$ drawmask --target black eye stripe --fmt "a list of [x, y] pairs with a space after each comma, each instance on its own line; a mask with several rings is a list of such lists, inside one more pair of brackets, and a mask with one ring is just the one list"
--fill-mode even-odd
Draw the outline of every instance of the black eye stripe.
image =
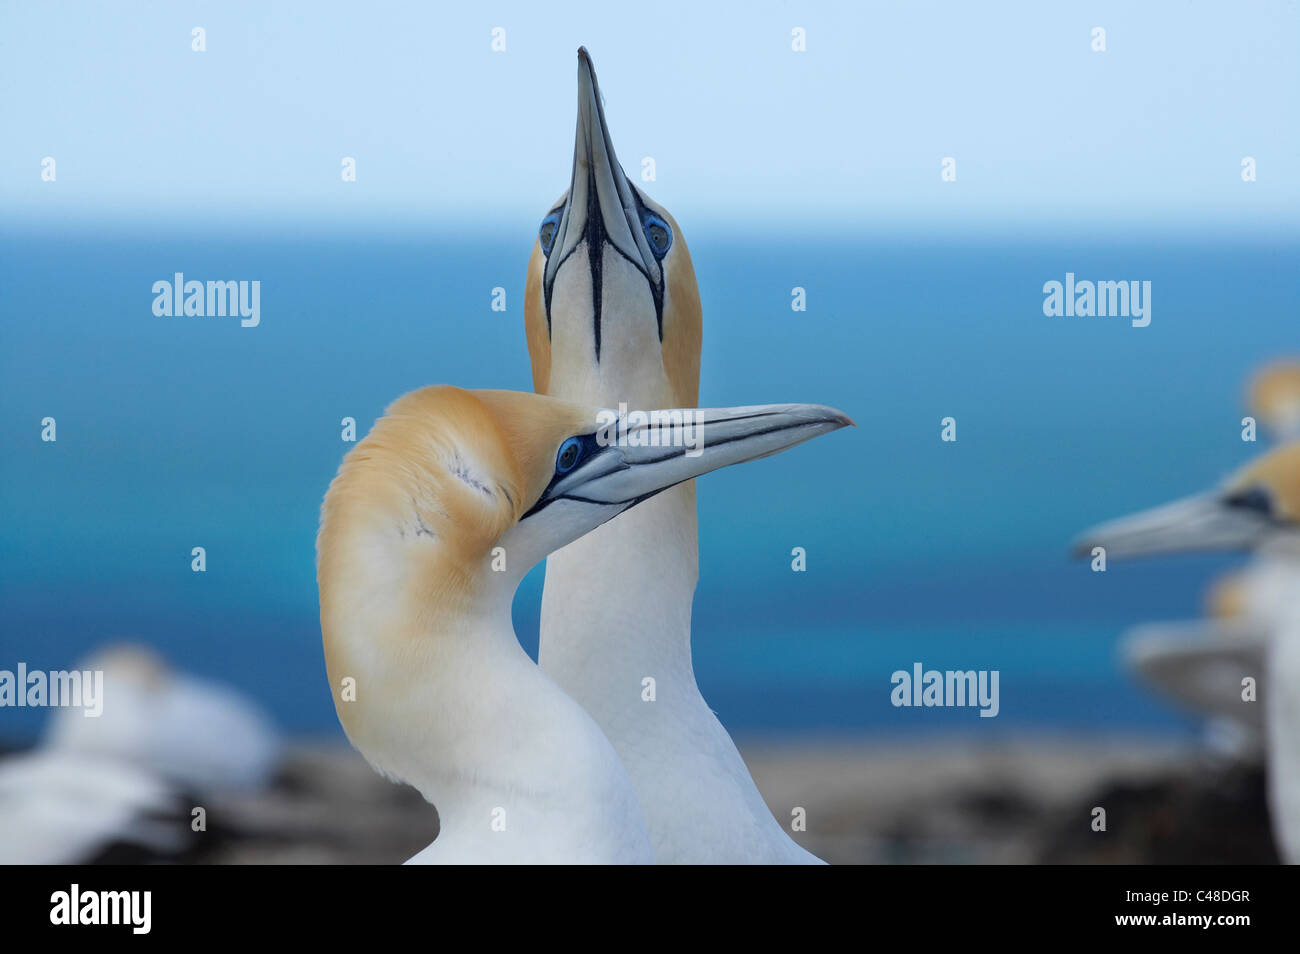
[[[555, 472], [545, 489], [536, 502], [521, 516], [520, 520], [539, 512], [559, 498], [550, 496], [556, 484], [575, 468], [578, 463], [586, 460], [603, 450], [595, 432], [591, 434], [576, 435], [563, 442], [557, 454]], [[559, 465], [560, 452], [571, 443], [578, 445], [580, 452], [573, 465], [562, 472]]]
[[[657, 326], [659, 340], [663, 342], [663, 318], [665, 283], [664, 270], [661, 265], [657, 282], [651, 281], [647, 278], [655, 305]], [[649, 211], [642, 200], [640, 192], [633, 184], [630, 178], [625, 177], [643, 223]]]
[[[592, 319], [596, 362], [600, 361], [601, 349], [602, 313], [601, 286], [602, 250], [606, 245], [633, 265], [646, 279], [654, 304], [658, 339], [663, 342], [663, 316], [666, 282], [663, 266], [659, 266], [657, 279], [652, 279], [645, 264], [630, 256], [605, 236], [594, 180], [594, 173], [589, 169], [588, 205], [585, 236], [588, 255], [588, 264], [592, 277]], [[646, 207], [639, 192], [628, 177], [623, 176], [634, 199], [648, 246], [656, 259], [662, 262], [673, 245], [673, 233], [666, 221]], [[543, 274], [542, 293], [548, 340], [552, 332], [552, 302], [555, 282], [564, 264], [584, 242], [578, 241], [555, 263], [548, 263]], [[667, 245], [661, 248], [648, 233], [647, 222], [652, 222], [662, 227], [668, 240]], [[565, 202], [548, 213], [548, 218], [562, 212], [568, 200], [567, 195]], [[549, 251], [543, 242], [543, 250], [549, 260]]]
[[1273, 517], [1273, 502], [1272, 495], [1266, 487], [1255, 485], [1239, 490], [1224, 498], [1224, 503], [1228, 506], [1235, 508], [1253, 511], [1267, 517]]

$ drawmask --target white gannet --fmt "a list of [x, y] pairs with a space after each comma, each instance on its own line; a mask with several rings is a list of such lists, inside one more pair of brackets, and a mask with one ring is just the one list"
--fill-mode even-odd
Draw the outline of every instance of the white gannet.
[[1237, 571], [1215, 580], [1207, 600], [1207, 615], [1205, 619], [1139, 624], [1126, 631], [1120, 646], [1126, 664], [1142, 680], [1177, 705], [1207, 719], [1206, 742], [1212, 749], [1242, 759], [1253, 760], [1261, 754], [1263, 739], [1263, 715], [1260, 707], [1241, 704], [1241, 677], [1263, 672], [1268, 630], [1246, 608], [1254, 601], [1249, 575]]
[[[1082, 534], [1076, 544], [1077, 552], [1087, 553], [1095, 546], [1105, 546], [1108, 559], [1195, 550], [1253, 550], [1256, 556], [1242, 577], [1244, 622], [1258, 624], [1264, 631], [1262, 669], [1247, 672], [1227, 664], [1222, 678], [1234, 680], [1231, 687], [1222, 687], [1223, 698], [1234, 689], [1241, 706], [1257, 704], [1244, 700], [1242, 678], [1249, 676], [1256, 680], [1263, 710], [1271, 819], [1281, 856], [1290, 863], [1300, 863], [1300, 441], [1278, 447], [1247, 465], [1215, 490], [1100, 525]], [[1249, 655], [1239, 661], [1250, 666]]]
[[88, 717], [80, 706], [55, 708], [38, 747], [0, 761], [0, 863], [82, 863], [95, 860], [108, 848], [122, 846], [157, 855], [174, 855], [192, 843], [190, 809], [181, 795], [197, 797], [258, 788], [268, 781], [278, 760], [279, 740], [258, 707], [234, 690], [173, 671], [154, 652], [136, 643], [105, 647], [76, 665], [79, 672], [103, 673], [99, 714]]
[[[543, 396], [502, 391], [469, 391], [443, 386], [418, 390], [396, 401], [344, 461], [324, 500], [318, 544], [318, 577], [325, 656], [336, 710], [349, 739], [379, 772], [414, 785], [438, 810], [440, 834], [413, 862], [644, 862], [654, 860], [637, 795], [613, 748], [591, 717], [530, 660], [517, 641], [511, 622], [512, 596], [525, 573], [548, 554], [661, 491], [716, 468], [774, 453], [852, 422], [834, 410], [803, 404], [665, 413], [677, 423], [660, 430], [654, 444], [643, 444], [653, 429], [625, 420], [612, 431], [602, 412]], [[635, 589], [617, 590], [592, 581], [611, 605], [639, 599]]]
[[256, 790], [270, 782], [281, 753], [280, 739], [262, 708], [233, 688], [172, 670], [155, 652], [136, 644], [123, 644], [101, 649], [77, 668], [104, 672], [106, 701], [101, 716], [86, 719], [78, 708], [55, 709], [46, 736], [46, 744], [59, 750], [108, 757], [137, 766], [198, 794]]
[[83, 864], [93, 861], [112, 845], [129, 845], [157, 854], [171, 854], [181, 850], [188, 827], [178, 791], [162, 779], [127, 762], [98, 756], [39, 748], [0, 760], [0, 864]]
[[[601, 726], [630, 772], [646, 816], [657, 860], [667, 863], [814, 863], [819, 861], [791, 839], [766, 806], [730, 736], [702, 697], [694, 677], [691, 652], [691, 610], [698, 574], [696, 496], [693, 481], [672, 489], [636, 511], [554, 553], [547, 561], [541, 620], [540, 665]], [[526, 330], [536, 392], [603, 407], [695, 406], [698, 402], [702, 311], [690, 254], [675, 219], [627, 178], [614, 152], [593, 67], [585, 49], [579, 49], [576, 138], [570, 187], [544, 218], [529, 263], [526, 287]], [[645, 679], [655, 679], [655, 701], [643, 700]]]

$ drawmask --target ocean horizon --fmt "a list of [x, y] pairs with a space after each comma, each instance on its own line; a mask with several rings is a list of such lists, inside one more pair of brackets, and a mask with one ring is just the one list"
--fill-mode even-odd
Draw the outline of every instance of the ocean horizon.
[[[1207, 582], [1244, 558], [1202, 555], [1113, 565], [1102, 575], [1069, 558], [1070, 538], [1091, 523], [1196, 491], [1263, 450], [1241, 440], [1245, 379], [1263, 362], [1296, 352], [1300, 241], [1183, 235], [1060, 236], [993, 240], [829, 236], [769, 242], [738, 236], [691, 245], [705, 310], [701, 406], [807, 401], [842, 407], [859, 426], [775, 458], [709, 475], [699, 481], [701, 576], [694, 607], [696, 674], [705, 697], [736, 734], [967, 732], [991, 737], [1027, 730], [1193, 734], [1197, 723], [1144, 691], [1122, 667], [1117, 644], [1130, 624], [1200, 616]], [[0, 275], [7, 305], [0, 359], [0, 521], [0, 668], [68, 668], [105, 641], [142, 640], [182, 669], [246, 689], [291, 733], [340, 734], [325, 679], [316, 604], [314, 541], [321, 498], [345, 451], [341, 419], [355, 418], [358, 438], [399, 394], [432, 383], [531, 390], [523, 327], [523, 286], [530, 236], [381, 237], [325, 231], [303, 237], [10, 229], [0, 234]], [[891, 672], [925, 668], [1000, 671], [1001, 711], [897, 709], [890, 704]], [[1087, 281], [1151, 281], [1151, 324], [1135, 328], [1127, 318], [1046, 317], [1043, 286], [1070, 274]], [[155, 316], [153, 286], [179, 272], [187, 279], [259, 281], [261, 320]], [[541, 568], [528, 576], [515, 602], [516, 631], [535, 656]], [[45, 713], [11, 710], [5, 732], [30, 739]], [[192, 547], [206, 548], [206, 572], [191, 571]], [[57, 442], [41, 441], [43, 418], [57, 419]], [[943, 418], [956, 418], [957, 441], [940, 441]], [[792, 548], [805, 548], [807, 571], [791, 571]], [[794, 287], [805, 289], [807, 311], [791, 310]], [[494, 288], [504, 289], [505, 311], [491, 310]]]

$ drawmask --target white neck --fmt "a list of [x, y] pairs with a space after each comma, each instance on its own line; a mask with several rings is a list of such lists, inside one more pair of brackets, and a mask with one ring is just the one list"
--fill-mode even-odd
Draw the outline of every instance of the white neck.
[[1266, 626], [1268, 637], [1260, 671], [1252, 673], [1258, 677], [1263, 707], [1267, 755], [1268, 802], [1275, 842], [1284, 863], [1300, 864], [1300, 549], [1293, 534], [1280, 534], [1261, 548], [1245, 575], [1247, 612], [1254, 623]]
[[[407, 650], [397, 657], [356, 654], [375, 668], [358, 679], [358, 703], [371, 707], [354, 741], [377, 769], [412, 784], [439, 810], [440, 832], [435, 842], [411, 860], [420, 863], [573, 863], [648, 862], [652, 860], [640, 810], [631, 782], [605, 737], [589, 716], [536, 667], [519, 646], [510, 622], [510, 600], [517, 578], [494, 582], [472, 610], [455, 614], [428, 613], [428, 631], [403, 637]], [[363, 693], [381, 693], [381, 699], [363, 698]]]
[[[642, 503], [548, 557], [542, 606], [539, 662], [546, 673], [591, 714], [613, 744], [636, 786], [657, 860], [662, 863], [799, 862], [816, 860], [791, 840], [767, 808], [735, 746], [699, 692], [693, 672], [691, 652], [691, 609], [698, 576], [698, 533], [694, 482], [671, 489]], [[637, 410], [673, 406], [666, 387], [628, 394], [625, 378], [610, 372], [608, 386], [596, 380], [567, 388], [553, 378], [551, 395], [610, 407], [624, 400]], [[654, 702], [646, 701], [646, 679], [654, 679]]]
[[1269, 806], [1276, 841], [1284, 864], [1300, 864], [1300, 690], [1300, 624], [1292, 621], [1273, 635], [1266, 658], [1267, 679], [1264, 685], [1268, 755], [1268, 776]]

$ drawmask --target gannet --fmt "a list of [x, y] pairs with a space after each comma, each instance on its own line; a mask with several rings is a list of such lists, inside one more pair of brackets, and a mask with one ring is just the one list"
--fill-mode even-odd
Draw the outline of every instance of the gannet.
[[1125, 663], [1143, 681], [1181, 707], [1208, 719], [1205, 737], [1211, 749], [1242, 759], [1255, 759], [1263, 745], [1263, 716], [1260, 706], [1242, 705], [1240, 680], [1245, 675], [1256, 675], [1263, 671], [1267, 631], [1247, 608], [1253, 601], [1249, 576], [1235, 571], [1214, 581], [1207, 598], [1207, 614], [1204, 619], [1139, 624], [1126, 632], [1120, 644]]
[[[702, 697], [692, 671], [691, 610], [698, 572], [696, 496], [693, 483], [684, 483], [624, 517], [562, 549], [548, 558], [542, 606], [539, 662], [544, 670], [597, 720], [629, 770], [645, 813], [657, 859], [666, 863], [815, 863], [819, 860], [793, 842], [765, 804], [731, 738]], [[626, 176], [614, 152], [591, 59], [579, 49], [576, 137], [570, 187], [543, 218], [527, 269], [526, 328], [535, 391], [586, 404], [640, 408], [698, 404], [702, 309], [690, 254], [676, 220]], [[654, 679], [654, 702], [642, 698], [646, 679]], [[606, 597], [610, 591], [625, 595], [615, 602]]]
[[[777, 452], [851, 422], [836, 410], [804, 404], [663, 413], [676, 420], [651, 446], [641, 446], [652, 430], [632, 420], [618, 422], [612, 439], [608, 413], [552, 398], [504, 391], [468, 391], [441, 385], [400, 397], [345, 459], [326, 496], [318, 539], [318, 581], [326, 662], [338, 716], [351, 742], [379, 772], [415, 786], [437, 808], [441, 830], [433, 843], [410, 860], [417, 863], [516, 862], [648, 862], [654, 860], [636, 792], [613, 748], [591, 717], [529, 659], [515, 638], [511, 618], [512, 595], [525, 572], [550, 553], [654, 495], [710, 470]], [[637, 601], [637, 592], [589, 581], [611, 605]], [[697, 414], [698, 454], [682, 445], [691, 437], [691, 414]]]
[[1276, 439], [1289, 440], [1300, 436], [1300, 361], [1284, 360], [1271, 363], [1254, 374], [1248, 385], [1247, 403], [1250, 412]]
[[1252, 550], [1257, 555], [1243, 576], [1245, 619], [1262, 627], [1262, 667], [1253, 672], [1229, 665], [1224, 671], [1242, 700], [1243, 677], [1256, 678], [1265, 731], [1271, 817], [1281, 856], [1291, 863], [1300, 863], [1300, 441], [1282, 446], [1256, 459], [1212, 491], [1100, 525], [1079, 536], [1075, 552], [1088, 553], [1094, 546], [1105, 546], [1108, 559], [1196, 550]]
[[[1254, 756], [1263, 726], [1259, 706], [1241, 706], [1238, 679], [1228, 678], [1232, 673], [1257, 672], [1263, 668], [1264, 631], [1250, 610], [1254, 592], [1249, 575], [1233, 572], [1216, 580], [1208, 596], [1206, 620], [1141, 624], [1128, 632], [1121, 644], [1126, 662], [1138, 676], [1180, 705], [1211, 719], [1207, 737], [1216, 748], [1229, 747], [1237, 756]], [[1280, 359], [1262, 367], [1251, 376], [1246, 387], [1246, 406], [1264, 433], [1275, 439], [1290, 440], [1300, 435], [1300, 362]]]
[[78, 668], [104, 672], [106, 701], [102, 715], [86, 719], [77, 708], [54, 709], [45, 741], [50, 746], [64, 752], [101, 756], [129, 763], [198, 794], [258, 790], [270, 781], [282, 752], [278, 735], [262, 709], [240, 692], [221, 684], [174, 671], [153, 651], [136, 643], [106, 647], [85, 660]]
[[0, 864], [83, 864], [96, 860], [109, 846], [124, 845], [143, 849], [153, 854], [168, 855], [179, 851], [188, 832], [187, 819], [178, 791], [166, 781], [128, 762], [106, 757], [41, 748], [0, 760]]
[[232, 689], [171, 670], [152, 650], [137, 644], [120, 644], [103, 648], [77, 664], [77, 671], [103, 672], [102, 710], [91, 718], [79, 707], [54, 708], [38, 747], [0, 761], [0, 863], [83, 863], [97, 859], [108, 848], [121, 846], [170, 857], [194, 842], [190, 829], [193, 800], [230, 791], [255, 789], [268, 782], [277, 762], [280, 742], [259, 708]]

